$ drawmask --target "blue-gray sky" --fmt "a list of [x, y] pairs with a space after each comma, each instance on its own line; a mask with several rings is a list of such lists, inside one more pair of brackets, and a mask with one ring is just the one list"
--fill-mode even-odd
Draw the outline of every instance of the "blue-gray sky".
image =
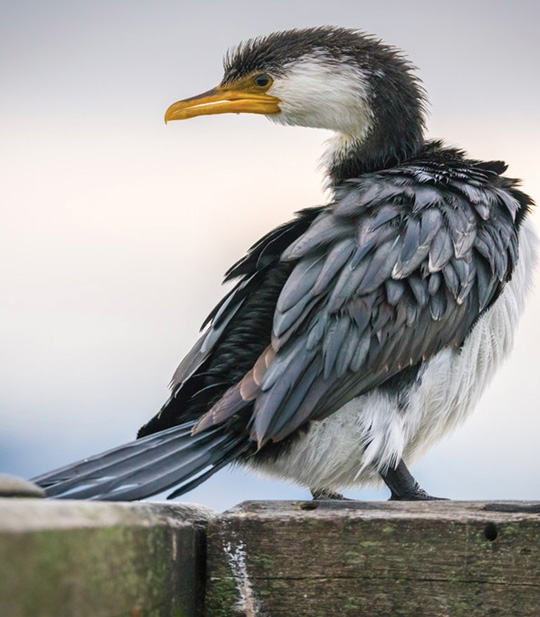
[[[317, 167], [326, 133], [275, 126], [259, 116], [217, 116], [164, 126], [162, 113], [171, 102], [207, 89], [220, 81], [222, 52], [242, 39], [284, 28], [329, 24], [360, 28], [404, 49], [418, 68], [431, 100], [429, 133], [466, 148], [476, 158], [506, 158], [512, 175], [522, 177], [527, 191], [540, 199], [538, 143], [540, 136], [539, 24], [540, 6], [535, 0], [503, 1], [276, 1], [185, 2], [19, 0], [3, 7], [0, 16], [0, 207], [3, 215], [0, 230], [0, 347], [3, 352], [0, 375], [0, 470], [28, 476], [129, 440], [166, 398], [168, 378], [196, 338], [199, 325], [223, 292], [220, 283], [223, 272], [264, 232], [291, 217], [293, 211], [326, 201]], [[413, 471], [430, 492], [456, 498], [537, 498], [540, 485], [540, 426], [538, 362], [540, 299], [536, 290], [522, 323], [512, 358], [500, 372], [469, 423], [426, 455]], [[186, 497], [221, 510], [245, 499], [307, 497], [306, 490], [226, 470]], [[357, 498], [386, 498], [386, 491], [360, 490], [348, 493]]]

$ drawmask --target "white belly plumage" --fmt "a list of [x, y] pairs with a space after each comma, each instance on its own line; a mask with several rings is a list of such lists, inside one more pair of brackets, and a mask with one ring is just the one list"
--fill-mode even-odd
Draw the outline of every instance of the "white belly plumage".
[[443, 349], [420, 369], [418, 382], [408, 392], [408, 404], [401, 409], [397, 397], [377, 390], [353, 399], [336, 412], [321, 422], [312, 422], [305, 433], [295, 441], [292, 447], [273, 462], [251, 458], [245, 464], [254, 470], [272, 476], [286, 479], [313, 489], [339, 490], [348, 487], [380, 482], [379, 470], [384, 470], [402, 458], [407, 463], [412, 462], [449, 431], [463, 422], [474, 407], [496, 370], [511, 351], [516, 327], [524, 306], [526, 296], [531, 284], [536, 257], [537, 238], [531, 221], [528, 216], [520, 229], [519, 258], [512, 278], [492, 307], [480, 317], [460, 350]]

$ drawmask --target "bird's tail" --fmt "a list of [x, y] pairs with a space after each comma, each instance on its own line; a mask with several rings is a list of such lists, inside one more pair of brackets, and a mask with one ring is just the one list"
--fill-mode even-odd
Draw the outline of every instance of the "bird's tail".
[[128, 501], [146, 498], [176, 485], [177, 489], [167, 498], [172, 498], [191, 490], [247, 449], [247, 436], [225, 432], [222, 427], [192, 435], [193, 421], [167, 429], [34, 478], [33, 482], [44, 488], [48, 497], [64, 499], [90, 499], [108, 501]]

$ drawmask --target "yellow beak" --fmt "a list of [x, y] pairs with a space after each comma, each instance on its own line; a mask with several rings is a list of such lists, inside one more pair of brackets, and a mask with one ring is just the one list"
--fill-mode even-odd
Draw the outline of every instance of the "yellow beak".
[[196, 96], [173, 103], [165, 113], [165, 123], [175, 120], [189, 119], [197, 116], [228, 113], [238, 113], [275, 114], [280, 112], [279, 104], [281, 100], [262, 92], [251, 92], [241, 89], [227, 88], [220, 86]]

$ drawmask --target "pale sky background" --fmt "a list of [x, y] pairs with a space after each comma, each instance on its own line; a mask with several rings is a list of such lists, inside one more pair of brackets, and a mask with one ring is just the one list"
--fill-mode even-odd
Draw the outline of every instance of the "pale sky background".
[[[506, 159], [512, 175], [523, 178], [525, 189], [540, 201], [539, 155], [540, 123], [539, 35], [540, 5], [537, 0], [425, 1], [381, 0], [188, 2], [184, 0], [16, 1], [0, 7], [0, 287], [3, 296], [0, 305], [0, 471], [30, 476], [133, 439], [138, 427], [158, 410], [166, 396], [169, 377], [196, 339], [200, 323], [225, 291], [220, 286], [223, 272], [263, 233], [290, 218], [295, 210], [326, 202], [317, 166], [326, 134], [313, 130], [278, 127], [259, 116], [215, 116], [164, 126], [163, 113], [171, 102], [204, 91], [220, 82], [223, 51], [245, 38], [286, 28], [328, 24], [362, 28], [405, 50], [417, 67], [431, 99], [430, 134], [466, 148], [473, 157]], [[540, 499], [540, 377], [538, 367], [540, 292], [536, 289], [521, 325], [514, 353], [466, 425], [427, 454], [412, 470], [425, 489], [434, 494], [459, 499]], [[184, 498], [221, 510], [247, 499], [308, 498], [307, 490], [226, 469]], [[360, 499], [387, 499], [386, 489], [349, 491], [348, 495]]]

